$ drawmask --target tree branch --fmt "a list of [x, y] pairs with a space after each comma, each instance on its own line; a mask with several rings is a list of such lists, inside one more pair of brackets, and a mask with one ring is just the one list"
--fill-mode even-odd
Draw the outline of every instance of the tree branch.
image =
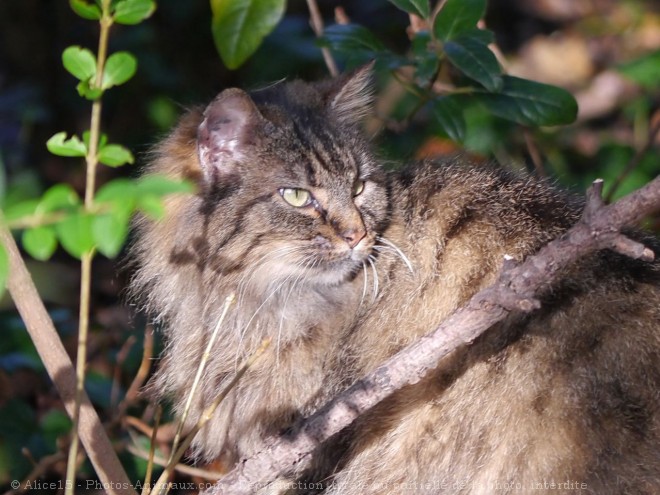
[[[323, 36], [324, 26], [321, 14], [318, 6], [315, 0], [307, 0], [307, 3], [310, 14], [310, 22], [313, 30], [317, 37], [319, 38]], [[329, 72], [332, 77], [337, 77], [339, 73], [336, 63], [330, 51], [327, 47], [322, 47], [321, 49], [324, 60]]]
[[637, 223], [647, 215], [660, 208], [660, 176], [644, 187], [609, 206], [605, 206], [601, 198], [602, 180], [597, 180], [587, 194], [587, 202], [582, 219], [561, 237], [551, 242], [534, 255], [527, 258], [522, 264], [514, 265], [510, 259], [505, 260], [503, 269], [495, 284], [479, 292], [441, 324], [435, 331], [423, 337], [389, 359], [367, 376], [357, 382], [305, 421], [295, 433], [273, 439], [267, 449], [243, 461], [212, 488], [203, 492], [207, 495], [232, 494], [248, 494], [276, 479], [281, 474], [295, 466], [299, 471], [309, 464], [312, 452], [323, 442], [350, 424], [359, 416], [402, 387], [419, 382], [444, 357], [461, 346], [472, 342], [487, 329], [504, 318], [513, 310], [530, 311], [540, 306], [536, 296], [541, 288], [555, 281], [562, 269], [584, 255], [605, 248], [613, 249], [625, 255], [646, 260], [653, 260], [653, 251], [619, 233], [623, 227]]
[[[75, 408], [76, 382], [75, 368], [62, 343], [50, 317], [40, 298], [12, 235], [0, 220], [0, 241], [6, 248], [9, 258], [9, 274], [7, 287], [50, 378], [53, 382], [65, 407], [69, 417], [73, 417]], [[108, 493], [125, 494], [135, 494], [100, 420], [86, 393], [82, 391], [81, 398], [78, 434], [100, 480]]]

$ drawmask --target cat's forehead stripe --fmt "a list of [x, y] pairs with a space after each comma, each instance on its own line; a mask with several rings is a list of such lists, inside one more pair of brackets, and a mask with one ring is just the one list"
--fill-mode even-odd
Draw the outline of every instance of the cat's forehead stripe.
[[[358, 170], [357, 163], [351, 151], [341, 146], [341, 143], [336, 136], [321, 127], [312, 125], [306, 126], [294, 121], [293, 126], [294, 133], [302, 145], [303, 150], [311, 163], [313, 168], [313, 182], [310, 178], [311, 183], [318, 183], [319, 175], [336, 172], [344, 172], [348, 169]], [[309, 179], [310, 170], [306, 170]]]

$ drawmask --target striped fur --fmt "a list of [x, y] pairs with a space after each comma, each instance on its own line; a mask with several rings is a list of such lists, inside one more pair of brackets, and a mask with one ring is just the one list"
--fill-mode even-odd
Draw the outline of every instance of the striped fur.
[[[190, 179], [199, 185], [196, 195], [168, 197], [163, 221], [139, 220], [133, 254], [137, 267], [132, 290], [162, 325], [168, 343], [151, 389], [181, 410], [209, 335], [217, 323], [227, 294], [236, 293], [237, 301], [224, 324], [187, 422], [191, 426], [232, 376], [238, 365], [267, 338], [274, 339], [270, 351], [247, 373], [195, 441], [197, 455], [208, 460], [221, 457], [228, 466], [263, 447], [263, 439], [288, 428], [387, 357], [432, 328], [479, 290], [493, 281], [505, 253], [520, 260], [566, 230], [577, 220], [581, 205], [544, 182], [455, 161], [413, 164], [396, 173], [385, 173], [359, 131], [359, 120], [369, 106], [368, 69], [335, 81], [281, 83], [251, 94], [235, 89], [224, 91], [203, 111], [191, 111], [155, 152], [149, 172]], [[560, 282], [543, 293], [543, 309], [531, 315], [515, 315], [443, 362], [431, 377], [392, 396], [316, 455], [314, 470], [302, 475], [305, 481], [323, 481], [331, 494], [455, 493], [459, 494], [567, 492], [651, 494], [660, 492], [660, 264], [632, 261], [604, 251], [569, 268]], [[288, 187], [310, 191], [315, 201], [300, 209], [289, 205], [280, 193]], [[659, 253], [657, 241], [644, 239]], [[365, 237], [348, 239], [356, 231]]]

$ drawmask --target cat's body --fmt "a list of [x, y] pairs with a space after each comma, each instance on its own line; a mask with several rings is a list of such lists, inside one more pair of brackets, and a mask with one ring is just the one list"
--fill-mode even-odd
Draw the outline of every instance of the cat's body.
[[[232, 376], [238, 365], [269, 336], [272, 348], [246, 374], [196, 441], [199, 453], [208, 458], [222, 457], [230, 464], [262, 448], [263, 438], [289, 427], [398, 350], [433, 328], [477, 291], [493, 282], [505, 254], [520, 260], [566, 230], [579, 216], [580, 205], [541, 182], [455, 163], [413, 165], [398, 173], [384, 173], [362, 139], [357, 124], [368, 103], [366, 72], [345, 80], [308, 85], [295, 81], [248, 95], [236, 89], [223, 92], [203, 113], [191, 112], [159, 149], [151, 171], [198, 181], [198, 195], [169, 198], [164, 222], [141, 221], [135, 255], [140, 266], [134, 285], [167, 328], [168, 348], [154, 387], [174, 400], [180, 412], [209, 336], [218, 322], [227, 296], [235, 292], [237, 303], [228, 311], [188, 420], [194, 422]], [[660, 484], [660, 266], [604, 252], [575, 264], [559, 283], [541, 294], [542, 308], [530, 315], [514, 314], [472, 344], [449, 357], [422, 383], [403, 389], [362, 418], [340, 442], [320, 453], [315, 465], [335, 476], [326, 480], [330, 493], [523, 493], [541, 491], [607, 493], [659, 493]]]

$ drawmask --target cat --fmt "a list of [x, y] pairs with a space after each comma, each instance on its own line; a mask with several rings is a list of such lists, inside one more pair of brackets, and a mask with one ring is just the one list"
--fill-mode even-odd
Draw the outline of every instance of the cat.
[[[180, 415], [210, 334], [218, 326], [219, 335], [186, 421], [190, 428], [228, 382], [240, 364], [270, 337], [271, 347], [247, 372], [193, 442], [198, 459], [220, 459], [227, 468], [264, 447], [264, 439], [295, 427], [296, 423], [397, 351], [434, 328], [476, 292], [494, 282], [506, 254], [520, 261], [568, 229], [580, 216], [582, 202], [543, 181], [488, 166], [470, 165], [465, 158], [417, 162], [387, 173], [362, 132], [360, 123], [372, 106], [371, 70], [366, 67], [352, 74], [315, 83], [283, 82], [249, 93], [236, 88], [223, 90], [205, 109], [191, 110], [155, 150], [148, 171], [196, 183], [196, 194], [168, 196], [163, 220], [138, 219], [132, 257], [138, 265], [131, 288], [165, 330], [166, 348], [151, 389], [171, 400]], [[326, 494], [450, 493], [454, 494], [566, 492], [651, 494], [660, 492], [660, 263], [631, 260], [606, 249], [576, 263], [539, 296], [543, 306], [530, 314], [514, 313], [472, 343], [448, 356], [424, 381], [396, 392], [317, 453], [312, 471], [289, 475], [323, 483]], [[660, 245], [653, 237], [630, 233], [660, 255]], [[218, 325], [228, 295], [236, 296], [222, 324]]]

